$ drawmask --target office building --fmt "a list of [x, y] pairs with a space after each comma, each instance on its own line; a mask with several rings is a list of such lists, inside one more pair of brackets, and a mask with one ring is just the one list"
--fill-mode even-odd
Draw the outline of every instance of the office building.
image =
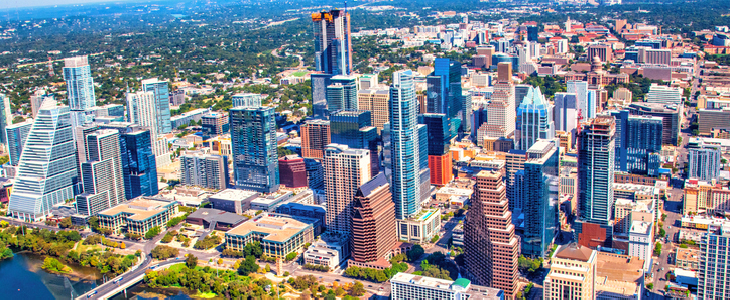
[[23, 149], [23, 146], [29, 134], [33, 124], [33, 119], [26, 119], [25, 121], [7, 126], [5, 129], [5, 134], [6, 138], [9, 157], [9, 161], [10, 165], [17, 166], [19, 163]]
[[4, 133], [6, 132], [6, 128], [12, 124], [12, 119], [11, 106], [10, 99], [4, 94], [0, 93], [0, 143], [5, 147], [6, 151], [10, 145], [8, 145], [7, 137]]
[[703, 236], [699, 244], [700, 246], [699, 269], [697, 273], [698, 280], [697, 295], [698, 299], [725, 299], [730, 292], [730, 277], [727, 276], [728, 271], [728, 266], [727, 261], [730, 256], [730, 247], [726, 247], [730, 242], [730, 223], [724, 221], [718, 228], [709, 228], [707, 234]]
[[259, 242], [266, 256], [277, 258], [284, 258], [287, 254], [299, 251], [301, 247], [308, 243], [314, 242], [313, 228], [313, 224], [316, 220], [300, 217], [295, 219], [288, 216], [274, 213], [262, 213], [252, 219], [245, 222], [227, 231], [225, 235], [225, 248], [238, 251], [242, 251], [246, 245], [252, 242]]
[[142, 198], [138, 198], [105, 210], [98, 213], [99, 227], [110, 230], [115, 233], [128, 233], [143, 236], [147, 232], [154, 227], [164, 228], [169, 220], [178, 213], [178, 203], [175, 201], [164, 201]]
[[523, 188], [524, 182], [524, 164], [526, 160], [526, 151], [522, 150], [510, 149], [505, 155], [505, 174], [504, 181], [506, 185], [507, 194], [507, 199], [509, 199], [509, 210], [517, 214], [522, 211], [523, 202], [525, 189]]
[[363, 74], [358, 77], [358, 85], [362, 91], [363, 90], [372, 89], [378, 85], [378, 74]]
[[455, 281], [434, 278], [430, 277], [399, 272], [391, 278], [391, 299], [396, 300], [423, 299], [446, 299], [450, 300], [469, 299], [498, 300], [506, 299], [504, 291], [495, 288], [473, 285], [470, 280], [464, 278], [460, 278]]
[[653, 84], [650, 87], [648, 92], [645, 97], [645, 102], [652, 103], [674, 104], [677, 105], [681, 104], [682, 100], [682, 93], [681, 89]]
[[328, 12], [326, 11], [312, 14], [313, 29], [315, 40], [315, 63], [316, 71], [320, 71], [327, 74], [338, 75], [350, 75], [352, 67], [352, 48], [350, 28], [350, 15], [345, 11], [336, 9]]
[[280, 184], [288, 188], [304, 188], [308, 187], [306, 164], [305, 165], [304, 159], [296, 155], [287, 155], [279, 159], [279, 164]]
[[598, 44], [588, 46], [587, 51], [587, 57], [592, 60], [597, 57], [603, 62], [609, 62], [609, 63], [613, 61], [613, 50], [610, 45]]
[[384, 173], [381, 172], [371, 180], [359, 187], [354, 197], [352, 221], [351, 246], [352, 259], [356, 262], [363, 263], [371, 263], [375, 262], [387, 265], [387, 256], [394, 248], [397, 242], [395, 214], [395, 208], [390, 191], [390, 187]]
[[275, 115], [273, 107], [259, 107], [255, 108], [237, 107], [229, 111], [229, 119], [233, 152], [234, 182], [236, 188], [266, 193], [271, 193], [277, 191], [279, 187], [278, 160]]
[[534, 88], [530, 87], [529, 91], [522, 101], [518, 109], [516, 121], [517, 132], [515, 135], [515, 144], [517, 149], [527, 150], [539, 139], [551, 139], [555, 138], [555, 125], [553, 121], [553, 105], [546, 101], [539, 88]]
[[327, 227], [329, 232], [348, 236], [351, 232], [353, 205], [354, 197], [359, 187], [369, 181], [371, 177], [370, 160], [370, 150], [352, 149], [345, 145], [331, 144], [325, 148], [324, 171], [325, 192], [327, 201]]
[[512, 222], [512, 214], [508, 209], [508, 200], [506, 196], [506, 189], [500, 173], [488, 171], [481, 171], [476, 176], [476, 183], [469, 213], [466, 218], [464, 227], [465, 263], [468, 278], [477, 283], [504, 291], [507, 298], [514, 296], [518, 289], [517, 281], [518, 273], [517, 268], [520, 244], [515, 234], [515, 227]]
[[229, 180], [228, 165], [228, 158], [225, 156], [206, 154], [195, 151], [186, 151], [186, 153], [180, 156], [180, 184], [190, 186], [196, 186], [209, 189], [219, 190], [223, 190], [227, 188]]
[[529, 90], [533, 88], [531, 85], [527, 84], [518, 84], [516, 85], [515, 86], [515, 106], [516, 110], [519, 109], [519, 106], [523, 101], [525, 97], [528, 94]]
[[631, 222], [631, 227], [628, 236], [629, 238], [628, 255], [631, 256], [637, 257], [647, 263], [645, 271], [649, 271], [649, 267], [648, 263], [650, 263], [654, 246], [654, 238], [653, 221], [646, 222], [644, 221], [636, 220]]
[[419, 123], [426, 125], [427, 133], [427, 137], [425, 145], [420, 146], [426, 146], [428, 157], [428, 167], [430, 170], [430, 183], [438, 186], [443, 186], [450, 182], [453, 178], [452, 155], [449, 149], [451, 137], [449, 122], [445, 114], [437, 114], [427, 113], [418, 116]]
[[331, 125], [329, 121], [315, 119], [313, 120], [309, 120], [300, 126], [302, 148], [302, 158], [320, 159], [324, 158], [324, 148], [331, 143], [331, 134], [330, 136]]
[[396, 208], [396, 219], [407, 219], [416, 215], [420, 210], [420, 176], [422, 158], [420, 152], [420, 140], [417, 125], [417, 105], [415, 95], [415, 89], [412, 70], [396, 71], [393, 76], [393, 84], [390, 89], [391, 95], [389, 130], [392, 174], [391, 187]]
[[719, 178], [722, 158], [722, 150], [720, 145], [718, 145], [707, 143], [703, 138], [691, 138], [687, 146], [688, 150], [688, 161], [689, 169], [688, 178], [706, 181], [715, 180]]
[[160, 132], [159, 128], [161, 125], [159, 122], [156, 98], [154, 92], [144, 92], [143, 91], [132, 93], [128, 92], [126, 95], [127, 109], [127, 121], [133, 123], [149, 128], [152, 132], [152, 136], [156, 137]]
[[201, 117], [202, 123], [202, 130], [205, 135], [212, 136], [219, 135], [229, 131], [229, 119], [227, 114], [218, 112], [212, 112]]
[[76, 196], [76, 202], [77, 212], [82, 215], [91, 216], [95, 215], [101, 211], [115, 206], [125, 201], [125, 188], [123, 176], [122, 163], [120, 148], [119, 135], [118, 131], [114, 130], [99, 130], [85, 137], [87, 140], [87, 161], [81, 164], [84, 193]]
[[371, 126], [371, 112], [367, 111], [347, 110], [332, 112], [330, 116], [330, 123], [331, 143], [337, 144], [346, 145], [350, 148], [359, 149], [368, 149], [373, 155], [370, 156], [371, 161], [370, 165], [371, 169], [371, 176], [376, 175], [379, 171], [379, 161], [377, 143], [377, 136], [378, 138], [377, 128]]
[[88, 62], [88, 56], [78, 56], [76, 57], [68, 58], [64, 59], [65, 65], [63, 69], [64, 79], [66, 82], [68, 94], [68, 101], [70, 110], [83, 111], [87, 110], [96, 106], [96, 98], [94, 90], [94, 84], [89, 63]]
[[543, 282], [543, 295], [542, 299], [550, 300], [581, 299], [596, 299], [597, 255], [597, 251], [575, 243], [567, 245], [559, 246], [551, 258], [551, 266], [550, 271], [545, 278]]
[[304, 160], [307, 173], [307, 179], [309, 188], [319, 193], [323, 193], [324, 189], [324, 174], [323, 159], [315, 159], [305, 158]]
[[547, 255], [550, 246], [553, 242], [559, 229], [558, 220], [558, 214], [559, 196], [558, 192], [559, 168], [559, 150], [555, 140], [538, 140], [526, 151], [526, 160], [524, 164], [524, 176], [523, 191], [524, 199], [530, 199], [523, 202], [522, 209], [524, 216], [524, 231], [521, 246], [523, 255], [535, 257], [542, 257]]
[[330, 85], [327, 86], [326, 90], [327, 108], [330, 114], [334, 113], [341, 110], [358, 110], [358, 101], [357, 96], [358, 92], [357, 81], [357, 77], [350, 75], [335, 75], [330, 80]]
[[152, 78], [150, 79], [142, 80], [141, 83], [143, 92], [150, 92], [154, 93], [155, 105], [157, 111], [156, 116], [158, 125], [156, 134], [170, 133], [172, 129], [170, 117], [169, 92], [168, 81], [161, 81], [156, 78]]
[[711, 134], [714, 128], [723, 128], [728, 127], [728, 124], [730, 124], [730, 107], [724, 107], [721, 109], [697, 109], [698, 119], [698, 130], [700, 135], [707, 136]]
[[26, 140], [18, 166], [18, 170], [13, 187], [13, 192], [10, 196], [8, 214], [16, 218], [31, 221], [43, 220], [51, 210], [52, 206], [73, 198], [80, 183], [79, 174], [69, 107], [57, 104], [55, 100], [46, 100], [40, 109]]
[[472, 94], [469, 92], [462, 92], [461, 100], [462, 102], [461, 106], [462, 108], [460, 118], [462, 122], [461, 127], [461, 131], [466, 132], [470, 132], [473, 126], [472, 123], [473, 108], [472, 107]]
[[575, 227], [576, 236], [580, 244], [587, 247], [606, 246], [610, 247], [614, 193], [613, 185], [615, 165], [615, 122], [613, 117], [607, 116], [600, 116], [584, 124], [579, 134], [578, 153], [578, 180], [581, 193], [578, 200], [580, 212]]
[[54, 99], [54, 95], [52, 94], [47, 94], [47, 90], [36, 90], [30, 97], [31, 110], [32, 118], [36, 118], [39, 109], [42, 104], [43, 101], [48, 98], [53, 99]]
[[151, 133], [150, 129], [138, 129], [128, 132], [120, 132], [120, 144], [123, 174], [124, 178], [126, 198], [128, 200], [143, 196], [152, 196], [158, 194], [158, 184], [156, 162], [155, 155], [152, 150]]
[[[635, 103], [630, 104], [627, 108], [631, 115], [647, 115], [662, 118], [662, 144], [678, 145], [679, 132], [681, 127], [682, 109], [683, 105], [670, 105], [658, 103]], [[702, 122], [702, 110], [699, 111], [700, 119], [700, 123]], [[701, 123], [699, 128], [703, 127]]]
[[503, 137], [508, 138], [513, 135], [515, 128], [515, 89], [512, 80], [512, 67], [511, 63], [505, 62], [501, 62], [498, 66], [498, 77], [497, 82], [494, 87], [494, 91], [491, 97], [491, 101], [487, 105], [487, 117], [485, 137], [498, 138]]
[[389, 122], [389, 110], [388, 106], [390, 98], [390, 94], [389, 89], [385, 86], [372, 86], [368, 89], [362, 89], [358, 91], [358, 110], [371, 111], [371, 124], [378, 129], [378, 134], [383, 128], [383, 124]]
[[615, 162], [616, 171], [628, 172], [639, 174], [648, 174], [654, 176], [658, 176], [658, 170], [649, 169], [651, 154], [657, 154], [661, 151], [662, 145], [662, 125], [663, 121], [660, 117], [644, 116], [631, 116], [628, 111], [623, 111], [614, 111], [609, 113], [615, 118], [616, 125]]
[[320, 72], [311, 74], [312, 104], [313, 115], [315, 119], [327, 119], [329, 115], [327, 108], [327, 100], [326, 96], [327, 88], [330, 84], [330, 78], [334, 75], [320, 71]]
[[254, 108], [262, 106], [262, 101], [263, 97], [261, 94], [247, 93], [239, 93], [232, 96], [232, 107], [245, 107]]
[[577, 108], [579, 113], [583, 120], [587, 120], [591, 118], [595, 118], [596, 114], [596, 103], [595, 92], [589, 91], [588, 82], [584, 81], [575, 80], [567, 81], [567, 93], [574, 94], [576, 98]]
[[[554, 97], [554, 102], [555, 106], [554, 113], [555, 130], [569, 133], [574, 137], [577, 137], [578, 116], [579, 108], [576, 94], [557, 92]], [[571, 144], [573, 144], [574, 140], [571, 140]]]
[[461, 95], [462, 95], [461, 78], [461, 67], [459, 63], [447, 58], [436, 58], [434, 64], [434, 71], [431, 75], [427, 77], [427, 113], [446, 114], [449, 119], [456, 118], [462, 110]]

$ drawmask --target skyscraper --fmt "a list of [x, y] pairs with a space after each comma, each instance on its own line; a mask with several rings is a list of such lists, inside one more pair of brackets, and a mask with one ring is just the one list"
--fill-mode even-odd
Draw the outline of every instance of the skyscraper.
[[149, 91], [146, 92], [140, 91], [132, 93], [128, 92], [126, 95], [127, 109], [127, 120], [132, 123], [147, 127], [152, 131], [153, 136], [157, 136], [160, 132], [159, 128], [161, 125], [159, 122], [157, 106], [157, 100], [154, 93]]
[[235, 107], [243, 106], [244, 107], [258, 107], [262, 105], [262, 94], [246, 93], [239, 93], [232, 96], [232, 106]]
[[349, 236], [351, 232], [353, 205], [354, 197], [359, 187], [366, 183], [371, 179], [370, 172], [370, 151], [362, 149], [351, 149], [345, 145], [331, 144], [325, 148], [324, 172], [325, 190], [327, 202], [327, 228], [329, 232]]
[[324, 158], [324, 148], [331, 143], [331, 138], [330, 133], [331, 125], [329, 121], [316, 119], [314, 120], [309, 120], [300, 126], [302, 150], [302, 157], [320, 159]]
[[581, 193], [578, 200], [580, 211], [575, 227], [578, 242], [582, 245], [587, 247], [606, 246], [610, 247], [614, 193], [613, 185], [615, 165], [615, 122], [612, 116], [599, 116], [588, 123], [584, 123], [578, 137], [578, 180]]
[[150, 129], [138, 129], [130, 132], [120, 133], [120, 144], [122, 147], [122, 167], [124, 176], [126, 199], [133, 199], [140, 196], [152, 196], [158, 194], [158, 187], [156, 163], [156, 158], [152, 150], [151, 135]]
[[515, 136], [515, 143], [518, 149], [527, 150], [539, 139], [553, 139], [555, 136], [555, 128], [553, 120], [553, 107], [550, 103], [546, 101], [539, 88], [530, 87], [527, 94], [524, 98], [518, 109], [517, 118], [517, 128], [518, 132]]
[[24, 144], [30, 131], [33, 124], [33, 119], [28, 119], [23, 122], [10, 125], [5, 128], [5, 134], [7, 142], [9, 157], [9, 163], [14, 166], [17, 166], [20, 160], [23, 149]]
[[74, 187], [80, 183], [76, 153], [70, 116], [69, 106], [57, 106], [57, 102], [53, 100], [45, 100], [41, 108], [28, 136], [20, 159], [18, 171], [15, 181], [13, 192], [10, 197], [9, 212], [13, 217], [33, 221], [42, 220], [50, 211], [52, 206], [73, 198], [75, 194]]
[[350, 15], [345, 11], [336, 9], [328, 12], [324, 11], [319, 13], [312, 14], [313, 27], [313, 31], [315, 39], [315, 66], [317, 71], [321, 71], [327, 74], [336, 75], [350, 75], [352, 66], [352, 49], [350, 29]]
[[378, 127], [378, 134], [383, 128], [383, 124], [389, 122], [389, 110], [388, 108], [390, 95], [389, 90], [386, 86], [374, 86], [369, 89], [358, 90], [358, 106], [359, 110], [371, 111], [371, 120], [372, 126]]
[[396, 219], [405, 219], [415, 216], [420, 210], [420, 168], [419, 137], [417, 129], [417, 105], [412, 70], [396, 71], [393, 76], [393, 84], [391, 88], [390, 120], [389, 120], [392, 175], [392, 193], [396, 208]]
[[101, 211], [115, 206], [125, 201], [125, 187], [124, 183], [120, 148], [119, 135], [118, 131], [114, 130], [99, 130], [86, 136], [87, 142], [87, 161], [81, 164], [84, 192], [76, 197], [77, 210], [79, 214], [90, 216], [94, 215]]
[[658, 162], [658, 154], [661, 150], [662, 146], [662, 118], [649, 116], [631, 116], [628, 111], [613, 111], [610, 113], [616, 120], [615, 167], [617, 171], [627, 172], [639, 174], [649, 174], [656, 177], [655, 171], [650, 170], [649, 165], [650, 158], [652, 154], [657, 155], [657, 164]]
[[443, 186], [450, 182], [453, 178], [452, 161], [452, 156], [449, 150], [451, 135], [446, 114], [434, 114], [428, 113], [419, 115], [419, 123], [426, 125], [428, 139], [427, 137], [426, 142], [428, 157], [428, 167], [430, 170], [430, 180], [432, 184], [439, 186]]
[[357, 77], [349, 75], [335, 75], [330, 80], [330, 85], [327, 86], [326, 95], [329, 114], [332, 114], [340, 110], [358, 110], [358, 96]]
[[516, 228], [512, 223], [512, 214], [508, 209], [505, 186], [500, 173], [488, 171], [482, 171], [477, 174], [472, 203], [466, 218], [464, 227], [465, 263], [467, 270], [467, 277], [478, 284], [500, 289], [504, 291], [508, 298], [515, 294], [517, 287], [517, 268], [520, 244], [514, 233]]
[[596, 117], [596, 99], [595, 92], [590, 93], [588, 89], [588, 82], [584, 81], [571, 80], [567, 82], [567, 93], [576, 95], [577, 106], [584, 120]]
[[96, 97], [94, 91], [93, 79], [88, 61], [88, 56], [77, 56], [75, 57], [65, 59], [65, 66], [63, 70], [64, 76], [67, 85], [69, 108], [72, 110], [84, 111], [96, 106]]
[[354, 261], [363, 263], [374, 262], [380, 260], [384, 262], [387, 254], [394, 248], [397, 241], [394, 203], [393, 203], [388, 182], [384, 173], [379, 173], [374, 178], [358, 188], [354, 198], [352, 224], [351, 254]]
[[578, 106], [577, 98], [575, 94], [559, 92], [555, 94], [554, 99], [555, 106], [554, 115], [554, 119], [556, 131], [570, 132], [575, 138], [577, 131], [576, 131], [578, 124]]
[[[331, 114], [330, 121], [331, 143], [346, 145], [351, 148], [360, 149], [367, 149], [372, 153], [377, 154], [377, 136], [378, 138], [377, 128], [371, 126], [371, 112], [367, 111], [351, 111], [343, 110]], [[371, 176], [375, 176], [379, 171], [379, 162], [378, 155], [371, 155]]]
[[[11, 105], [9, 97], [4, 94], [0, 94], [0, 133], [4, 133], [7, 127], [12, 124], [12, 116], [11, 109], [10, 105]], [[7, 146], [8, 142], [5, 134], [0, 134], [0, 144]]]
[[308, 187], [306, 164], [303, 158], [296, 155], [287, 155], [279, 159], [280, 184], [288, 188], [304, 188]]
[[50, 98], [52, 99], [54, 98], [53, 94], [47, 94], [46, 90], [38, 90], [34, 92], [34, 94], [30, 96], [30, 100], [31, 108], [32, 118], [35, 118], [42, 103], [46, 98]]
[[691, 138], [688, 144], [688, 162], [689, 168], [688, 177], [705, 181], [710, 181], [714, 179], [718, 179], [721, 165], [722, 155], [721, 146], [706, 143], [704, 139], [698, 138]]
[[554, 241], [558, 228], [558, 208], [559, 204], [558, 193], [559, 150], [556, 140], [547, 140], [539, 139], [527, 151], [527, 156], [524, 165], [524, 199], [530, 199], [523, 202], [522, 212], [525, 216], [525, 223], [521, 254], [535, 257], [542, 257], [546, 255], [549, 247]]
[[154, 93], [157, 123], [158, 125], [156, 134], [170, 133], [172, 130], [170, 118], [169, 93], [168, 81], [162, 81], [156, 78], [152, 78], [141, 81], [143, 92], [150, 92]]
[[485, 135], [488, 137], [497, 138], [503, 137], [507, 138], [513, 135], [515, 128], [515, 90], [512, 81], [512, 67], [511, 63], [505, 62], [501, 62], [498, 66], [498, 80], [494, 87], [494, 93], [492, 94], [491, 101], [487, 106], [487, 118]]
[[463, 110], [462, 105], [461, 67], [459, 63], [447, 58], [436, 58], [434, 64], [434, 71], [427, 79], [427, 93], [428, 97], [427, 106], [427, 112], [431, 113], [446, 114], [450, 120], [459, 116], [459, 112]]
[[226, 156], [210, 154], [205, 154], [195, 151], [188, 151], [180, 157], [180, 184], [191, 186], [196, 186], [209, 189], [222, 190], [226, 189], [229, 181], [228, 164], [228, 160]]
[[706, 235], [703, 235], [700, 244], [699, 272], [697, 272], [698, 282], [697, 293], [698, 299], [725, 299], [730, 291], [730, 278], [727, 274], [729, 270], [726, 262], [730, 256], [730, 248], [726, 246], [730, 243], [730, 223], [725, 222], [718, 228], [711, 227]]
[[234, 178], [236, 188], [266, 193], [276, 192], [279, 186], [278, 163], [275, 117], [273, 107], [259, 107], [255, 108], [237, 107], [231, 109], [229, 114], [231, 131]]

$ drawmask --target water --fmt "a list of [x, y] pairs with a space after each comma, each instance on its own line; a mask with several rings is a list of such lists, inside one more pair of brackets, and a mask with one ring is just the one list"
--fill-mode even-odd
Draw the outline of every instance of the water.
[[96, 269], [92, 268], [77, 266], [71, 266], [74, 270], [73, 274], [63, 275], [52, 274], [47, 272], [41, 268], [44, 257], [28, 253], [16, 253], [13, 258], [0, 261], [0, 294], [0, 298], [9, 299], [71, 299], [72, 291], [74, 297], [82, 294], [90, 290], [100, 283], [102, 276]]
[[123, 292], [109, 299], [113, 300], [134, 299], [138, 300], [147, 299], [160, 299], [183, 300], [194, 299], [187, 294], [192, 294], [189, 290], [181, 288], [152, 288], [141, 282], [127, 289], [126, 297]]

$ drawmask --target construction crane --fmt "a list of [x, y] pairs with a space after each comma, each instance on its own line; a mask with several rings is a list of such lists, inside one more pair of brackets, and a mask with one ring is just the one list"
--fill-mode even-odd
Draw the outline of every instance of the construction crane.
[[51, 77], [55, 76], [55, 73], [53, 67], [53, 62], [50, 56], [48, 56], [48, 61], [47, 65], [50, 78]]

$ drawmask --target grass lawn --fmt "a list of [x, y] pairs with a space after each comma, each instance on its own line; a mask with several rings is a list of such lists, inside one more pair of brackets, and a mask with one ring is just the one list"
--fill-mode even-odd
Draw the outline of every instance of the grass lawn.
[[85, 245], [82, 240], [77, 244], [77, 248], [76, 250], [80, 253], [84, 253], [89, 250], [100, 250], [102, 249], [101, 245], [98, 244], [94, 245]]
[[184, 266], [185, 268], [185, 263], [181, 262], [182, 263], [171, 265], [168, 269], [175, 272], [179, 272]]
[[309, 72], [303, 71], [295, 71], [297, 72], [293, 72], [291, 75], [295, 77], [301, 77], [307, 74]]
[[195, 297], [200, 298], [213, 298], [217, 296], [217, 294], [213, 292], [209, 292], [205, 293], [198, 292], [195, 296]]

